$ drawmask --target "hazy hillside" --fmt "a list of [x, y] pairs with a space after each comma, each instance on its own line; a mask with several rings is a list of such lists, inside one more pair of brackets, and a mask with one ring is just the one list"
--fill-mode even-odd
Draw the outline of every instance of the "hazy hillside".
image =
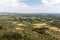
[[18, 13], [6, 12], [0, 12], [0, 15], [15, 15], [26, 16], [60, 16], [60, 14], [58, 13]]

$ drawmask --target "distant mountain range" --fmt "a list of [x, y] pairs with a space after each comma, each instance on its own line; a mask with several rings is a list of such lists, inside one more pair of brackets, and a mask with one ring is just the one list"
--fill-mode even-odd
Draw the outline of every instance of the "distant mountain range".
[[17, 16], [43, 16], [41, 15], [46, 16], [60, 16], [60, 14], [58, 13], [17, 13], [5, 12], [0, 12], [0, 15], [6, 15]]

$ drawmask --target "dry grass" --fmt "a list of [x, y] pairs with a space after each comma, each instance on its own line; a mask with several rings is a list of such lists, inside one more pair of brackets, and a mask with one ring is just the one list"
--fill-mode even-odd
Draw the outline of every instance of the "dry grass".
[[56, 27], [49, 27], [49, 29], [54, 30], [60, 32], [60, 29]]
[[39, 28], [43, 27], [47, 25], [46, 23], [41, 23], [43, 24], [33, 24], [34, 29], [35, 28]]
[[58, 27], [54, 27], [49, 25], [45, 23], [41, 23], [43, 24], [33, 24], [34, 29], [35, 28], [39, 28], [46, 27], [50, 29], [50, 30], [54, 30], [60, 32], [60, 29]]
[[24, 28], [17, 27], [14, 29], [19, 30], [24, 30]]
[[24, 24], [20, 23], [16, 25], [20, 26], [26, 26]]

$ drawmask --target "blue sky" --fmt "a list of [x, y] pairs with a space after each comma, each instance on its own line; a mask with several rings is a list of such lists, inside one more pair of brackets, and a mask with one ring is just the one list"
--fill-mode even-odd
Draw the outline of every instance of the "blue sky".
[[13, 12], [26, 13], [60, 13], [60, 0], [0, 0], [0, 12]]
[[22, 0], [21, 2], [25, 3], [30, 6], [35, 6], [42, 5], [42, 4], [41, 0], [26, 0], [28, 1]]

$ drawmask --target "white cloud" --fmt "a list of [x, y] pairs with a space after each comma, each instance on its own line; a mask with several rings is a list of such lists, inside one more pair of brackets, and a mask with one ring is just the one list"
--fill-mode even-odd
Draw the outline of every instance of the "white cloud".
[[[46, 12], [53, 13], [54, 12], [59, 13], [60, 11], [60, 6], [55, 6], [55, 4], [59, 4], [60, 2], [60, 0], [42, 0], [42, 3], [45, 5], [41, 5], [36, 7], [32, 7], [24, 3], [21, 3], [21, 0], [20, 1], [16, 0], [0, 0], [0, 12], [15, 12], [26, 13], [30, 13], [28, 12], [33, 13], [48, 13]], [[24, 0], [26, 1], [28, 0]]]
[[46, 5], [51, 5], [51, 3], [47, 0], [42, 0], [42, 3]]
[[60, 2], [60, 0], [42, 0], [42, 3], [48, 5], [52, 5], [59, 4]]
[[18, 5], [17, 0], [0, 0], [0, 5], [8, 6], [15, 7]]
[[59, 4], [60, 2], [60, 0], [48, 0], [52, 3], [50, 4]]

